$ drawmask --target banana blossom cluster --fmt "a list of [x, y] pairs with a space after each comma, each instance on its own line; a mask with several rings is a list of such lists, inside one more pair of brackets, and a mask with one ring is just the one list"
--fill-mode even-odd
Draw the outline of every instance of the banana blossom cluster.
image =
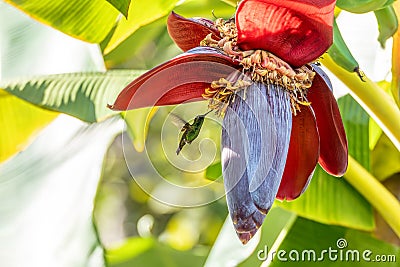
[[333, 35], [332, 30], [335, 0], [288, 0], [284, 1], [262, 0], [244, 0], [239, 3], [234, 18], [228, 20], [218, 19], [214, 21], [201, 18], [186, 19], [172, 12], [168, 19], [168, 30], [172, 38], [184, 53], [152, 69], [130, 83], [119, 95], [111, 108], [115, 110], [125, 110], [157, 105], [170, 105], [208, 99], [210, 108], [223, 117], [221, 155], [224, 181], [229, 212], [238, 236], [243, 243], [247, 243], [254, 235], [262, 224], [275, 199], [292, 200], [300, 196], [306, 188], [318, 163], [328, 173], [335, 176], [342, 176], [346, 170], [348, 154], [347, 141], [338, 107], [332, 92], [332, 86], [326, 74], [314, 63], [332, 44]]

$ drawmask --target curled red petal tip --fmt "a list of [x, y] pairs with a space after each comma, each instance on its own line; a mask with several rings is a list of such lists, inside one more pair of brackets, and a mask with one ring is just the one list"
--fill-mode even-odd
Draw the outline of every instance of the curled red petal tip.
[[213, 38], [217, 40], [220, 39], [219, 32], [215, 27], [212, 21], [204, 18], [196, 18], [188, 19], [183, 17], [179, 15], [172, 11], [168, 18], [167, 25], [169, 34], [176, 44], [184, 51], [186, 51], [199, 46], [201, 41], [209, 34], [213, 34]]
[[335, 176], [342, 176], [347, 169], [348, 161], [348, 145], [345, 131], [338, 106], [335, 98], [330, 88], [331, 84], [326, 75], [318, 66], [313, 66], [316, 73], [312, 86], [309, 91], [307, 96], [315, 113], [318, 129], [320, 136], [320, 150], [319, 163], [324, 170], [328, 173]]

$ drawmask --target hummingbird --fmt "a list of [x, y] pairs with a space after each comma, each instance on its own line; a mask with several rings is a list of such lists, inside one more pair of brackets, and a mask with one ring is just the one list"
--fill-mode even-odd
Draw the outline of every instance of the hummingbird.
[[176, 151], [177, 156], [180, 152], [185, 144], [190, 144], [197, 138], [199, 134], [205, 118], [207, 114], [208, 114], [213, 110], [210, 110], [204, 114], [196, 116], [192, 124], [189, 123], [184, 120], [176, 114], [174, 113], [170, 113], [173, 117], [175, 122], [181, 125], [183, 124], [181, 131], [183, 133], [180, 140], [179, 145]]

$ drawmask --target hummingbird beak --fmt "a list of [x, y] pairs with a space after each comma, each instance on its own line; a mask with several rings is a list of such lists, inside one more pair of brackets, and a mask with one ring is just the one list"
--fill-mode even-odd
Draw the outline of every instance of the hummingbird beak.
[[209, 110], [209, 111], [202, 115], [201, 116], [205, 117], [207, 115], [214, 110], [211, 110], [213, 109]]

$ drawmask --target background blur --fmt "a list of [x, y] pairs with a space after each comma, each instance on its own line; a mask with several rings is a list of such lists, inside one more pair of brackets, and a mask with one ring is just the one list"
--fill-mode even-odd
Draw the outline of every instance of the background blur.
[[[0, 266], [261, 266], [366, 266], [364, 261], [343, 261], [301, 262], [261, 261], [256, 253], [264, 248], [292, 250], [314, 249], [319, 252], [330, 247], [335, 249], [370, 250], [376, 255], [396, 256], [397, 262], [369, 262], [369, 266], [397, 266], [400, 259], [400, 240], [368, 200], [344, 178], [331, 177], [318, 168], [306, 193], [292, 203], [277, 202], [267, 218], [260, 233], [246, 246], [242, 246], [235, 235], [229, 219], [222, 180], [219, 151], [221, 119], [212, 115], [207, 117], [199, 137], [177, 157], [175, 153], [178, 144], [180, 129], [172, 122], [171, 111], [188, 121], [207, 110], [207, 103], [203, 102], [164, 107], [139, 109], [118, 114], [105, 108], [107, 103], [112, 103], [121, 89], [141, 73], [181, 53], [170, 38], [166, 29], [166, 17], [172, 9], [185, 17], [229, 18], [235, 13], [234, 1], [199, 0], [165, 1], [123, 1], [131, 4], [117, 10], [115, 1], [0, 1], [0, 159]], [[400, 153], [380, 127], [349, 93], [350, 89], [325, 68], [332, 80], [349, 140], [349, 154], [399, 198], [400, 194]], [[378, 42], [379, 28], [373, 13], [357, 14], [342, 11], [337, 20], [344, 39], [366, 75], [384, 90], [390, 91], [392, 79], [392, 37], [387, 42], [384, 50]], [[75, 6], [83, 6], [88, 20], [94, 14], [92, 21], [74, 24]], [[336, 241], [344, 237], [348, 246], [338, 247]], [[129, 10], [127, 23], [121, 10]], [[92, 28], [88, 33], [75, 27]], [[58, 13], [51, 7], [61, 7]], [[114, 26], [117, 17], [121, 22]]]

